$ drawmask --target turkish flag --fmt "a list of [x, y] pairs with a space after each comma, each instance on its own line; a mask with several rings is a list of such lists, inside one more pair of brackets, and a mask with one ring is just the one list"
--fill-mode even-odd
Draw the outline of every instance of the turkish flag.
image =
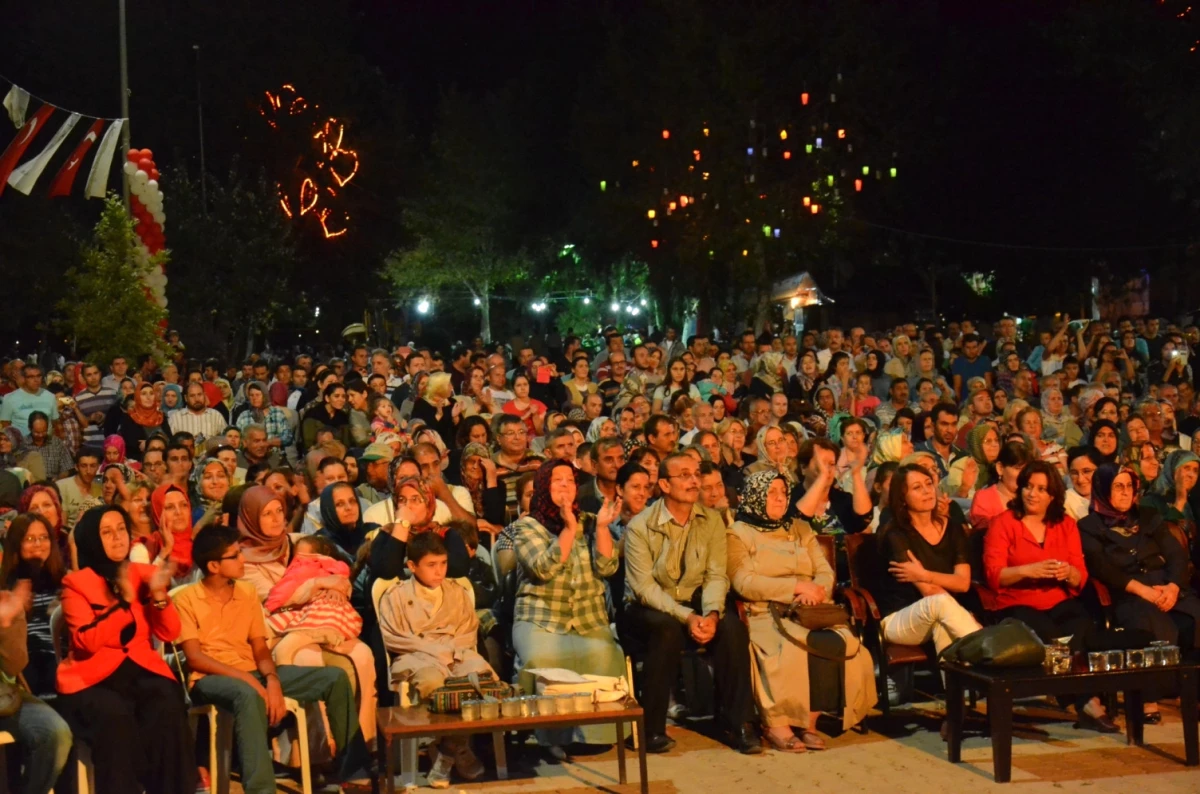
[[11, 173], [35, 136], [45, 124], [55, 107], [44, 103], [32, 117], [28, 118], [25, 124], [0, 156], [0, 194], [2, 194]]
[[72, 189], [74, 180], [79, 170], [80, 164], [98, 138], [105, 124], [104, 120], [96, 120], [86, 134], [75, 150], [59, 170], [51, 183], [48, 195], [52, 197], [69, 195]]

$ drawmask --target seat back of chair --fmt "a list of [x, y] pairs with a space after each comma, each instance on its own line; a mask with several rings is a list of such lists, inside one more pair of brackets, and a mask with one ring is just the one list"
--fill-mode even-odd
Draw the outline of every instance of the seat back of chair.
[[835, 571], [835, 579], [837, 570], [836, 555], [836, 538], [832, 535], [819, 534], [816, 536], [819, 545], [831, 569]]
[[877, 536], [873, 534], [856, 533], [844, 535], [847, 560], [851, 583], [855, 587], [869, 591], [867, 584], [870, 580], [870, 571], [877, 568]]
[[68, 651], [68, 639], [66, 635], [66, 626], [61, 604], [57, 604], [51, 613], [49, 622], [52, 638], [52, 642], [56, 657], [56, 661], [61, 663]]

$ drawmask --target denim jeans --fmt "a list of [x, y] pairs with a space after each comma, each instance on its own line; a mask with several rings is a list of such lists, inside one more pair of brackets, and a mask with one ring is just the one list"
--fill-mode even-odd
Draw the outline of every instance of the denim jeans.
[[[268, 724], [265, 702], [250, 685], [239, 679], [211, 674], [200, 679], [192, 688], [193, 701], [199, 704], [213, 704], [234, 714], [234, 735], [241, 760], [243, 788], [247, 794], [273, 794], [276, 789], [271, 757], [267, 740]], [[303, 703], [324, 701], [343, 780], [364, 776], [369, 756], [359, 725], [356, 705], [346, 673], [336, 668], [317, 668], [282, 665], [276, 668], [284, 695]]]
[[0, 719], [0, 730], [10, 732], [16, 740], [22, 758], [21, 789], [27, 794], [46, 794], [54, 787], [57, 779], [67, 763], [73, 741], [72, 734], [66, 722], [51, 706], [30, 696], [26, 698], [19, 713], [12, 717]]

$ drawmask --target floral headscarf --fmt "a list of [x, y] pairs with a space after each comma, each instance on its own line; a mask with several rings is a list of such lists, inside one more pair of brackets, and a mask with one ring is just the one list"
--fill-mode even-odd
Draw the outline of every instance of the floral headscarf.
[[[578, 474], [573, 465], [565, 460], [553, 459], [545, 462], [536, 470], [530, 507], [530, 516], [534, 519], [553, 535], [559, 535], [565, 526], [559, 506], [553, 502], [550, 491], [550, 485], [555, 469], [565, 466], [570, 469], [578, 482]], [[572, 504], [572, 510], [579, 515], [578, 501]]]
[[1174, 499], [1176, 495], [1175, 475], [1179, 468], [1188, 463], [1200, 463], [1200, 456], [1185, 450], [1175, 450], [1168, 454], [1161, 466], [1159, 474], [1151, 487], [1151, 492], [1167, 498], [1169, 502]]
[[782, 480], [790, 490], [787, 480], [778, 472], [762, 471], [746, 476], [742, 490], [736, 520], [747, 524], [760, 531], [767, 532], [787, 526], [789, 522], [786, 515], [779, 519], [770, 519], [767, 514], [766, 501], [769, 488], [775, 480]]
[[290, 543], [286, 529], [273, 537], [268, 536], [261, 531], [260, 518], [262, 511], [272, 502], [282, 500], [273, 490], [264, 486], [254, 486], [247, 489], [242, 495], [239, 505], [237, 527], [241, 535], [240, 547], [246, 562], [258, 564], [286, 561], [290, 551]]
[[778, 352], [767, 352], [758, 357], [754, 366], [753, 377], [763, 381], [773, 392], [781, 392], [783, 388], [782, 380], [779, 374], [779, 370], [782, 365], [783, 354]]
[[603, 428], [606, 423], [613, 423], [613, 419], [602, 416], [592, 420], [584, 439], [588, 442], [594, 443], [600, 439]]
[[483, 492], [485, 488], [485, 478], [482, 477], [474, 481], [468, 476], [468, 463], [472, 458], [491, 459], [486, 446], [477, 442], [470, 442], [462, 450], [460, 461], [460, 475], [462, 484], [470, 492], [477, 519], [484, 516], [483, 507]]
[[418, 477], [405, 477], [396, 482], [394, 488], [394, 500], [399, 498], [404, 488], [410, 488], [417, 491], [425, 503], [426, 507], [426, 515], [425, 524], [411, 526], [411, 532], [421, 532], [432, 531], [444, 536], [446, 529], [434, 521], [437, 502], [436, 497], [427, 481]]
[[153, 490], [149, 503], [154, 525], [161, 533], [167, 531], [163, 525], [163, 512], [167, 495], [173, 491], [182, 494], [187, 502], [185, 511], [188, 521], [186, 530], [176, 532], [172, 532], [173, 542], [170, 559], [180, 565], [185, 572], [192, 564], [191, 550], [192, 546], [192, 512], [190, 498], [184, 489], [172, 483], [166, 483]]
[[899, 463], [903, 446], [904, 431], [897, 428], [881, 432], [877, 437], [874, 451], [871, 458], [872, 465], [877, 466], [887, 462]]

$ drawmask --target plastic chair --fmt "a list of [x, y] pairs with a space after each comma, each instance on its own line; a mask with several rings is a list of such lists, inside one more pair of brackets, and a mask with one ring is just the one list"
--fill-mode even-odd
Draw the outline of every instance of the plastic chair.
[[[76, 736], [73, 743], [76, 757], [77, 794], [95, 794], [95, 777], [94, 764], [91, 756], [90, 747]], [[61, 663], [67, 654], [67, 642], [65, 636], [65, 620], [61, 604], [55, 607], [50, 616], [50, 626], [53, 646], [57, 662]]]

